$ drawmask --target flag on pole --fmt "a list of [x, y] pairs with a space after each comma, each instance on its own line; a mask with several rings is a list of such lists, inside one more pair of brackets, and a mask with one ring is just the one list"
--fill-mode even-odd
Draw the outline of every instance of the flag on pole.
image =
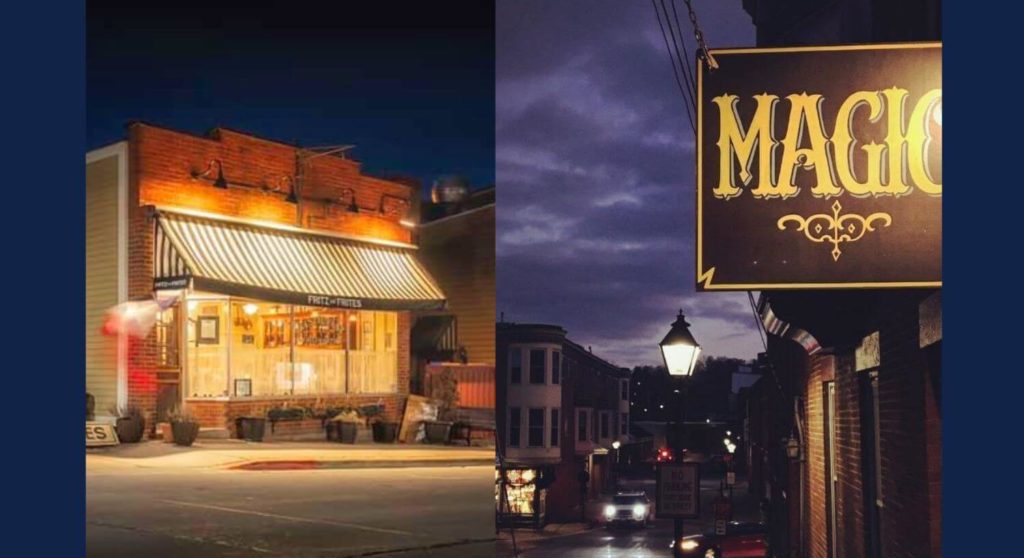
[[122, 334], [138, 338], [146, 338], [155, 324], [158, 313], [169, 308], [178, 301], [179, 296], [170, 296], [140, 301], [131, 301], [122, 303], [109, 309], [101, 331], [105, 335], [114, 336]]

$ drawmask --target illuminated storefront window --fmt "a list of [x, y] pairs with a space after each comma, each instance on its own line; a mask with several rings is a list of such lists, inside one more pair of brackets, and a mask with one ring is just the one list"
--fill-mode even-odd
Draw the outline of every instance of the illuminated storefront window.
[[534, 482], [536, 478], [536, 471], [532, 469], [507, 469], [506, 474], [507, 482], [504, 487], [506, 504], [502, 504], [502, 484], [500, 480], [500, 471], [496, 471], [496, 500], [500, 513], [509, 515], [534, 516], [536, 509], [536, 486]]
[[284, 305], [232, 297], [196, 295], [187, 302], [188, 314], [186, 360], [186, 393], [193, 398], [343, 394], [395, 393], [398, 389], [397, 360], [397, 313]]

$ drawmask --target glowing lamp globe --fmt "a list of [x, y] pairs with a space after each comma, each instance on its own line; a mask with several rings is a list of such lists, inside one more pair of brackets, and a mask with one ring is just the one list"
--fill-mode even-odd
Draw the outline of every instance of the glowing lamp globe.
[[666, 367], [671, 375], [690, 376], [694, 371], [700, 352], [700, 347], [689, 330], [690, 325], [685, 319], [681, 310], [669, 332], [659, 344]]

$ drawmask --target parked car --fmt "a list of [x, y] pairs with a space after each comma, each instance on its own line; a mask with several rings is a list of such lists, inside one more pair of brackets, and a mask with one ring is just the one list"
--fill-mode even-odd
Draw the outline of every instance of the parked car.
[[766, 558], [768, 550], [765, 525], [761, 523], [751, 522], [728, 522], [726, 526], [726, 534], [717, 536], [713, 531], [700, 535], [694, 535], [685, 537], [678, 542], [683, 555], [704, 558]]
[[605, 505], [603, 515], [606, 527], [625, 525], [630, 525], [642, 527], [646, 527], [653, 518], [653, 507], [644, 492], [621, 492], [613, 496], [610, 502]]

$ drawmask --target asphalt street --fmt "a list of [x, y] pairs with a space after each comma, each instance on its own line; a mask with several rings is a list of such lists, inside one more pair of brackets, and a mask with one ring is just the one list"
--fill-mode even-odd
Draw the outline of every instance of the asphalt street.
[[209, 469], [167, 471], [127, 470], [87, 471], [87, 556], [99, 558], [157, 558], [186, 556], [200, 558], [277, 557], [324, 558], [368, 556], [383, 557], [490, 557], [494, 555], [493, 485], [494, 469], [490, 466], [280, 471], [249, 471]]
[[[611, 558], [615, 557], [632, 558], [670, 558], [672, 554], [670, 546], [673, 539], [673, 522], [669, 519], [656, 519], [650, 527], [632, 529], [620, 528], [611, 530], [600, 527], [562, 536], [533, 538], [518, 546], [520, 558]], [[720, 479], [710, 478], [701, 480], [701, 518], [684, 522], [685, 535], [703, 533], [713, 529], [712, 501], [717, 496], [720, 486]], [[735, 520], [756, 520], [756, 505], [743, 484], [737, 486], [734, 492]], [[653, 502], [655, 486], [653, 479], [621, 481], [618, 488], [623, 491], [644, 490]], [[508, 558], [514, 556], [507, 534], [504, 534], [498, 545], [498, 558]]]

